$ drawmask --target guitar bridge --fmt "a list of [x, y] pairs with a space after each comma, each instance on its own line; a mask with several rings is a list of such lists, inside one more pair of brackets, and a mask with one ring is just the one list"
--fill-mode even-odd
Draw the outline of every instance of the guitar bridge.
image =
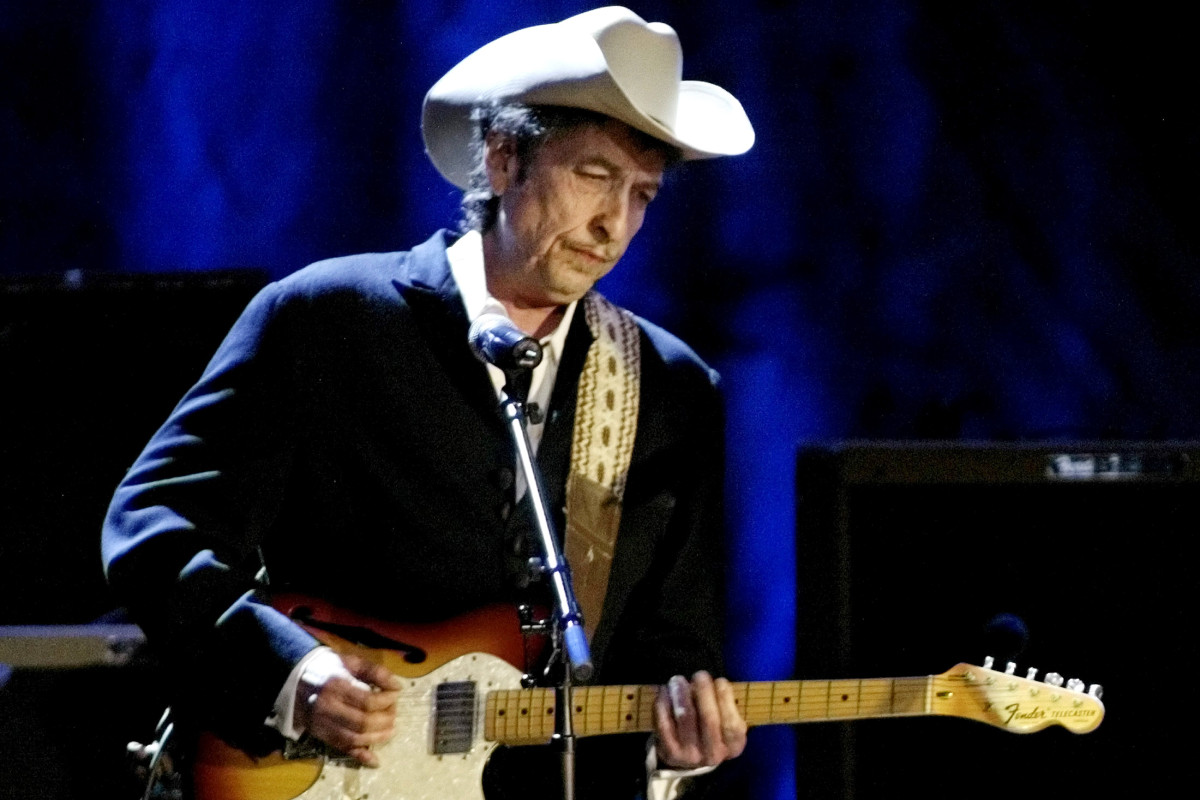
[[466, 753], [471, 750], [474, 734], [476, 702], [476, 684], [472, 681], [458, 681], [438, 683], [435, 694], [433, 736], [432, 750], [435, 755]]

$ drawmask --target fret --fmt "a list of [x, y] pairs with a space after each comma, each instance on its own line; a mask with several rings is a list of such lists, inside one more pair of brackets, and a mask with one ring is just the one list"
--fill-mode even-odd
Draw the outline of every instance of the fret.
[[642, 729], [638, 726], [641, 722], [639, 715], [640, 697], [642, 693], [642, 687], [628, 685], [617, 687], [613, 697], [614, 703], [613, 707], [612, 730], [616, 732], [634, 732]]
[[601, 733], [612, 733], [618, 731], [618, 722], [620, 700], [622, 693], [622, 686], [606, 686], [601, 689]]
[[587, 727], [586, 723], [588, 718], [584, 715], [588, 706], [589, 698], [586, 687], [574, 687], [572, 694], [572, 714], [574, 729], [576, 735], [588, 735], [595, 732]]
[[743, 714], [749, 725], [766, 724], [771, 722], [772, 694], [772, 684], [768, 683], [757, 682], [746, 684], [746, 699], [743, 709]]
[[527, 692], [513, 692], [508, 695], [505, 710], [506, 722], [511, 739], [518, 742], [523, 739], [521, 727], [522, 719], [521, 710], [523, 706], [523, 701], [527, 700]]
[[826, 719], [852, 719], [858, 716], [859, 699], [860, 691], [859, 680], [837, 680], [830, 681], [826, 697]]
[[745, 683], [733, 683], [731, 685], [734, 695], [734, 701], [744, 718], [747, 714], [747, 705], [749, 685]]
[[829, 709], [830, 681], [820, 680], [806, 680], [801, 682], [800, 697], [796, 715], [793, 721], [800, 722], [822, 721], [829, 718]]
[[498, 692], [492, 691], [487, 694], [485, 703], [484, 726], [484, 739], [490, 741], [497, 741], [502, 739], [497, 729], [497, 716], [496, 712], [498, 703]]
[[555, 698], [552, 690], [540, 688], [528, 691], [530, 712], [529, 719], [529, 741], [548, 742], [554, 732], [554, 716]]
[[596, 735], [604, 733], [604, 702], [607, 686], [587, 687], [576, 687], [574, 696], [576, 707], [583, 706], [584, 727], [575, 731], [580, 735]]
[[507, 703], [507, 692], [491, 691], [487, 696], [486, 715], [486, 735], [490, 740], [501, 741], [507, 740], [507, 717], [503, 712]]
[[518, 729], [518, 715], [517, 710], [520, 703], [521, 692], [511, 692], [506, 695], [503, 711], [506, 739], [515, 741], [519, 740]]
[[507, 741], [513, 738], [509, 731], [507, 711], [509, 691], [494, 691], [488, 693], [488, 720], [493, 730], [492, 739], [498, 741]]
[[857, 717], [867, 717], [890, 716], [895, 713], [895, 706], [897, 681], [886, 679], [861, 680]]
[[801, 681], [780, 681], [772, 683], [770, 722], [775, 723], [795, 722], [798, 718], [798, 711], [801, 701]]
[[644, 730], [648, 731], [653, 730], [654, 724], [654, 710], [659, 690], [657, 686], [643, 687], [640, 700], [639, 713], [640, 727]]
[[517, 735], [520, 740], [528, 740], [530, 737], [530, 717], [532, 696], [533, 692], [523, 692], [519, 698], [517, 704], [518, 712], [517, 723]]
[[583, 707], [583, 722], [577, 730], [578, 735], [591, 735], [603, 733], [603, 700], [605, 687], [588, 687], [575, 688], [574, 697], [575, 708]]
[[574, 728], [576, 735], [585, 736], [599, 733], [599, 729], [594, 726], [595, 714], [591, 710], [595, 703], [594, 697], [590, 687], [574, 687], [572, 694]]

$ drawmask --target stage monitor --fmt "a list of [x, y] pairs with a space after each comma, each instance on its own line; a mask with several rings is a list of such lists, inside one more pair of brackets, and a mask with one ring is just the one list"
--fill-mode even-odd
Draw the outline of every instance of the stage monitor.
[[1011, 659], [1021, 679], [1029, 668], [1103, 685], [1104, 721], [1092, 734], [1076, 735], [1057, 727], [1021, 736], [974, 721], [944, 718], [890, 719], [800, 726], [797, 771], [800, 797], [868, 800], [906, 796], [935, 798], [1172, 797], [1188, 748], [1185, 711], [1196, 652], [1194, 539], [1200, 514], [1200, 444], [1105, 442], [1018, 444], [858, 443], [800, 449], [797, 474], [798, 678], [855, 678], [915, 676], [945, 672], [961, 661], [978, 665], [990, 654], [1000, 672]]

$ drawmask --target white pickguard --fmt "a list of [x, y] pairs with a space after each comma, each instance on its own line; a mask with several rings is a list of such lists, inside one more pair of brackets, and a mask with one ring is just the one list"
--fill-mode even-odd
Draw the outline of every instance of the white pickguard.
[[[375, 748], [382, 765], [376, 769], [325, 764], [316, 782], [295, 800], [312, 800], [484, 800], [481, 779], [488, 756], [497, 744], [483, 739], [484, 705], [489, 690], [520, 688], [521, 672], [503, 660], [489, 654], [472, 653], [457, 658], [423, 677], [405, 680], [405, 686], [398, 701], [397, 734], [390, 742]], [[437, 685], [448, 681], [473, 681], [476, 685], [476, 707], [474, 731], [470, 752], [436, 756], [433, 752], [434, 699]]]

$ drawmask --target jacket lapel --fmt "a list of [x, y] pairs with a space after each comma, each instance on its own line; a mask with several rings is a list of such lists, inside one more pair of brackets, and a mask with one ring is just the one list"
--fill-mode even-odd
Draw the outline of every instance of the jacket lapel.
[[439, 231], [435, 236], [411, 250], [405, 276], [394, 281], [397, 290], [411, 310], [417, 327], [425, 337], [428, 348], [442, 366], [445, 373], [471, 405], [482, 413], [491, 415], [500, 425], [494, 391], [485, 366], [475, 357], [467, 343], [469, 323], [459, 289], [453, 278], [445, 251], [455, 238], [448, 231]]

